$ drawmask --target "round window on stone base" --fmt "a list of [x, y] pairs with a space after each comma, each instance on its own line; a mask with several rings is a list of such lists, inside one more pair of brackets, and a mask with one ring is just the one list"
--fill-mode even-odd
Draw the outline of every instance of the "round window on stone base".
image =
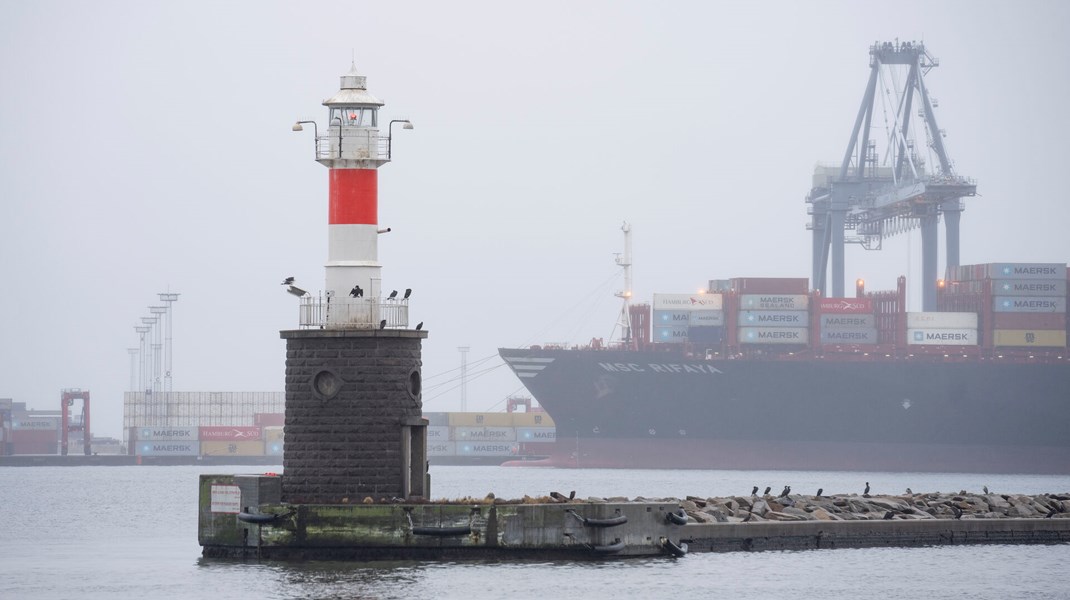
[[322, 370], [313, 377], [312, 384], [312, 392], [319, 398], [325, 400], [330, 400], [337, 396], [342, 387], [343, 381], [336, 373], [330, 370]]
[[407, 390], [410, 396], [414, 400], [419, 401], [421, 396], [422, 388], [422, 381], [419, 369], [415, 369], [410, 372]]

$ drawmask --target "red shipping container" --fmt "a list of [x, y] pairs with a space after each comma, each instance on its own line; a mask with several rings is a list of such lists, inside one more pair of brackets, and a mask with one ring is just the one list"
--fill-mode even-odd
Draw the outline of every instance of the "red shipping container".
[[819, 301], [819, 312], [826, 314], [873, 314], [872, 300], [869, 298], [821, 298]]
[[734, 278], [731, 280], [733, 289], [739, 294], [809, 294], [809, 282], [807, 278]]
[[254, 422], [257, 426], [262, 428], [264, 427], [285, 426], [285, 413], [254, 413]]
[[59, 440], [60, 430], [31, 430], [15, 429], [10, 431], [10, 436], [9, 441], [16, 444], [25, 443], [29, 444], [46, 443], [55, 445]]
[[263, 439], [260, 427], [232, 426], [203, 426], [199, 428], [199, 438], [201, 442], [208, 441], [254, 441]]
[[1030, 330], [1060, 330], [1066, 328], [1066, 313], [1016, 313], [994, 312], [991, 329]]

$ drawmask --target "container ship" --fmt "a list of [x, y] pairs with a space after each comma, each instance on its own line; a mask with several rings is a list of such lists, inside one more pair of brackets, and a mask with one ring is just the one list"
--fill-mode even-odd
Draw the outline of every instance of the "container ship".
[[546, 459], [518, 464], [562, 467], [841, 470], [1070, 474], [1070, 353], [1067, 348], [1067, 264], [994, 263], [954, 267], [938, 287], [938, 311], [907, 312], [905, 278], [900, 277], [895, 290], [867, 293], [858, 281], [855, 297], [829, 298], [810, 290], [808, 279], [738, 278], [712, 281], [701, 294], [654, 294], [652, 304], [625, 305], [621, 318], [626, 334], [619, 343], [605, 344], [597, 339], [582, 347], [538, 346], [499, 349], [500, 356], [556, 423], [556, 440]]

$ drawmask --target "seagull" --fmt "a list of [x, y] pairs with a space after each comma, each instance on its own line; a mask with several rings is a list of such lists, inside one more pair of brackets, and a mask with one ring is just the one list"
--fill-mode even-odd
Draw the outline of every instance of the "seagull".
[[407, 288], [404, 293], [403, 298], [404, 299], [408, 299], [412, 293], [412, 289], [411, 288]]
[[350, 294], [351, 297], [358, 298], [363, 296], [363, 291], [359, 285], [355, 285], [351, 291]]
[[757, 495], [758, 490], [759, 488], [758, 486], [754, 486], [751, 494], [752, 496]]
[[769, 494], [771, 490], [771, 486], [767, 486], [764, 491], [764, 495], [768, 495]]
[[286, 277], [282, 283], [281, 285], [290, 285], [294, 283], [295, 278], [291, 276], [292, 277]]
[[863, 494], [864, 497], [868, 497], [870, 490], [870, 486], [869, 482], [866, 482], [865, 488]]
[[390, 293], [389, 298], [390, 299], [395, 299], [398, 293], [397, 290], [394, 290]]
[[416, 331], [420, 331], [421, 330], [423, 326], [423, 322], [419, 322], [416, 326], [415, 329]]
[[379, 328], [380, 330], [385, 329], [387, 322], [387, 321], [388, 320], [384, 319], [380, 321]]
[[816, 495], [817, 497], [821, 497], [822, 496], [823, 488], [819, 488], [817, 491]]

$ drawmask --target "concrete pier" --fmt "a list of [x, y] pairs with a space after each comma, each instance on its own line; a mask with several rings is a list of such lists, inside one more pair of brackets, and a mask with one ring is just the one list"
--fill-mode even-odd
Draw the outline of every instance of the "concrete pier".
[[[206, 557], [253, 558], [277, 560], [520, 559], [524, 558], [593, 560], [646, 556], [681, 556], [686, 552], [750, 551], [975, 544], [1070, 543], [1070, 500], [1041, 499], [1052, 506], [1049, 518], [979, 517], [980, 513], [939, 518], [926, 513], [926, 518], [904, 511], [883, 511], [864, 518], [837, 520], [748, 520], [744, 517], [724, 515], [720, 506], [730, 505], [737, 499], [711, 499], [703, 502], [707, 510], [696, 510], [695, 500], [549, 499], [504, 500], [493, 498], [472, 502], [415, 502], [396, 499], [357, 498], [346, 504], [292, 504], [281, 501], [284, 476], [201, 475], [200, 485], [199, 540]], [[889, 500], [873, 497], [871, 506], [883, 507]], [[949, 498], [949, 505], [970, 503]]]

